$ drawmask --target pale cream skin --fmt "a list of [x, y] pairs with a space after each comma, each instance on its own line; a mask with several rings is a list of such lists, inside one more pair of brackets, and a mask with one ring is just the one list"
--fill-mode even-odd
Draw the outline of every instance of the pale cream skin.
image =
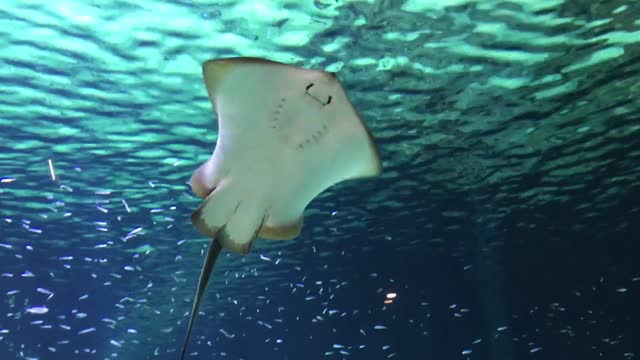
[[192, 223], [203, 234], [213, 239], [203, 267], [183, 349], [183, 356], [198, 308], [217, 257], [223, 247], [242, 255], [248, 253], [256, 237], [271, 239], [294, 239], [301, 231], [304, 209], [321, 192], [343, 180], [375, 176], [381, 173], [381, 164], [377, 148], [368, 129], [349, 100], [342, 86], [333, 74], [319, 70], [311, 70], [262, 59], [250, 58], [232, 58], [206, 62], [203, 66], [203, 73], [208, 95], [218, 116], [218, 139], [212, 156], [194, 172], [191, 178], [192, 191], [204, 201], [192, 215]]

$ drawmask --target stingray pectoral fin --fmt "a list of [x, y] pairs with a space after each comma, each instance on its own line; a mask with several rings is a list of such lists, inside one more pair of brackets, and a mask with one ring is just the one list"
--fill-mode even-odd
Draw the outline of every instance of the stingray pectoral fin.
[[214, 172], [214, 163], [211, 158], [196, 170], [192, 175], [190, 181], [192, 190], [194, 194], [199, 197], [204, 199], [209, 195], [214, 188], [214, 184], [211, 182], [215, 181]]
[[223, 59], [222, 60], [218, 59], [219, 60], [211, 60], [204, 63], [202, 67], [204, 81], [210, 98], [213, 98], [218, 92], [221, 83], [225, 76], [232, 68], [234, 62], [229, 60]]
[[265, 239], [274, 240], [290, 240], [296, 238], [300, 234], [303, 224], [303, 216], [300, 216], [297, 221], [290, 224], [281, 225], [277, 225], [263, 224], [259, 231], [258, 236]]
[[221, 244], [214, 238], [211, 242], [201, 271], [190, 317], [186, 336], [183, 345], [181, 353], [181, 359], [184, 359], [185, 354], [196, 316], [198, 314], [200, 305], [211, 276], [214, 266], [222, 248]]
[[212, 99], [220, 92], [222, 81], [235, 69], [241, 68], [244, 66], [258, 65], [263, 67], [270, 66], [283, 66], [284, 64], [265, 59], [248, 57], [237, 57], [235, 58], [213, 59], [205, 62], [202, 67], [204, 81], [209, 94]]

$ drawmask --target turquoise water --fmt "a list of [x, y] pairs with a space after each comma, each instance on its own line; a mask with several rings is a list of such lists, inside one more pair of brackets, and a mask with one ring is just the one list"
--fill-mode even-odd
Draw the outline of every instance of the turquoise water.
[[[188, 217], [200, 203], [187, 185], [192, 171], [210, 156], [217, 138], [214, 116], [202, 81], [201, 64], [210, 58], [253, 56], [337, 73], [380, 147], [384, 170], [379, 178], [342, 183], [323, 193], [308, 206], [302, 235], [293, 242], [258, 241], [246, 257], [223, 252], [194, 330], [187, 359], [636, 359], [640, 353], [636, 338], [640, 273], [637, 263], [640, 211], [640, 5], [623, 1], [418, 1], [64, 1], [3, 1], [0, 14], [0, 359], [177, 359], [207, 241], [192, 226]], [[385, 305], [389, 292], [398, 296]]]

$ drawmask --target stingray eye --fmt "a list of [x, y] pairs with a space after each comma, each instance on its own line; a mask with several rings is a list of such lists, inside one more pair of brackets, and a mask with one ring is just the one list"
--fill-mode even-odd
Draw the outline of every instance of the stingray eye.
[[312, 87], [315, 85], [312, 83], [311, 83], [306, 87], [305, 91], [307, 91]]
[[333, 96], [328, 96], [328, 99], [325, 105], [329, 105], [331, 103], [332, 97]]

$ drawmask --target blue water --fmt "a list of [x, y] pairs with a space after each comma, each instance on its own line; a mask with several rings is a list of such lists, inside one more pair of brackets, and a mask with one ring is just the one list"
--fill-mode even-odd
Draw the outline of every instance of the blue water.
[[195, 326], [186, 359], [638, 359], [638, 333], [640, 194], [640, 5], [623, 1], [366, 1], [28, 1], [8, 0], [0, 8], [0, 359], [178, 359], [207, 242], [191, 225], [190, 214], [200, 203], [187, 184], [193, 170], [209, 157], [217, 139], [214, 118], [202, 80], [201, 64], [210, 58], [253, 56], [336, 73], [378, 143], [384, 167], [381, 177], [340, 183], [323, 193], [307, 207], [303, 232], [295, 241], [257, 241], [249, 255], [221, 254]]

